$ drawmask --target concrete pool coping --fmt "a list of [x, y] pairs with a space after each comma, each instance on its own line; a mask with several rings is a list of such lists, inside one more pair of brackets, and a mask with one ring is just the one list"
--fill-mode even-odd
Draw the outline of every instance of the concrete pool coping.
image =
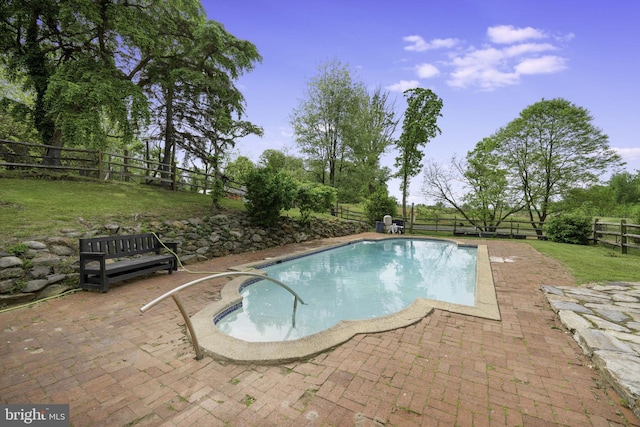
[[[223, 311], [241, 302], [240, 288], [250, 277], [237, 277], [225, 285], [221, 291], [221, 299], [207, 306], [193, 316], [191, 320], [200, 345], [204, 353], [216, 359], [241, 363], [280, 364], [308, 358], [340, 345], [358, 334], [383, 332], [408, 326], [418, 322], [436, 309], [493, 320], [501, 319], [486, 245], [471, 245], [451, 239], [428, 238], [423, 240], [438, 240], [452, 242], [460, 246], [477, 247], [476, 288], [476, 306], [469, 306], [421, 298], [416, 299], [411, 305], [395, 314], [371, 319], [342, 321], [330, 328], [315, 334], [295, 340], [275, 342], [249, 342], [232, 337], [219, 330], [214, 324], [213, 318]], [[302, 256], [366, 240], [379, 240], [403, 238], [422, 239], [414, 236], [401, 236], [395, 235], [391, 237], [384, 236], [377, 239], [356, 239], [347, 243], [332, 245], [233, 267], [229, 270], [259, 272], [254, 268], [269, 262], [289, 259], [293, 256]]]

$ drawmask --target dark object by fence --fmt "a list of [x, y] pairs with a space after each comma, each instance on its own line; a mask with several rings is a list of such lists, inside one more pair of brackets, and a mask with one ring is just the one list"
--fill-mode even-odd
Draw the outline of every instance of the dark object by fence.
[[[79, 239], [80, 263], [80, 288], [87, 290], [92, 289], [107, 292], [109, 284], [166, 269], [170, 274], [177, 269], [177, 257], [173, 254], [161, 254], [162, 244], [154, 234], [139, 234]], [[177, 243], [164, 243], [174, 254], [177, 250]], [[106, 263], [110, 259], [116, 259], [115, 262]], [[151, 253], [154, 255], [144, 255]]]

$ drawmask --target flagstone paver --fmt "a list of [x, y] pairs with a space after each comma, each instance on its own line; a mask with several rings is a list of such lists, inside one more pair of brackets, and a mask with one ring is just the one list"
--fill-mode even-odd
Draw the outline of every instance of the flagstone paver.
[[[570, 275], [560, 264], [535, 252], [527, 243], [495, 240], [483, 241], [496, 261], [492, 268], [502, 320], [494, 321], [438, 310], [412, 326], [383, 333], [358, 335], [347, 342], [308, 360], [277, 366], [243, 365], [218, 362], [208, 357], [196, 362], [180, 313], [170, 300], [141, 315], [139, 307], [176, 286], [194, 279], [188, 272], [163, 274], [113, 287], [108, 293], [81, 292], [28, 307], [0, 313], [0, 403], [69, 403], [73, 426], [499, 426], [636, 426], [640, 424], [567, 330], [547, 301], [540, 285], [574, 286]], [[212, 260], [193, 268], [202, 271], [225, 271], [228, 267], [313, 247], [327, 242], [311, 242]], [[180, 296], [189, 313], [195, 313], [216, 298], [227, 279], [221, 279], [188, 289]]]
[[639, 401], [640, 393], [640, 329], [634, 319], [640, 312], [640, 283], [589, 284], [578, 288], [574, 287], [543, 285], [542, 289], [546, 294], [553, 309], [558, 313], [560, 320], [573, 335], [585, 354], [591, 356], [593, 361], [626, 402], [636, 413], [640, 413]]

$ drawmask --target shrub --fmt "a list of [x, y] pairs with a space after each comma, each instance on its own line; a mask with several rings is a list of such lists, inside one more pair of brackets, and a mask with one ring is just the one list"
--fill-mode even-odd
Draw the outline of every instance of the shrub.
[[311, 212], [325, 212], [331, 208], [335, 203], [337, 199], [337, 192], [335, 188], [320, 184], [309, 183], [305, 182], [300, 184], [298, 188], [296, 200], [296, 205], [300, 210], [302, 224], [310, 224], [311, 216]]
[[552, 218], [546, 222], [544, 228], [547, 235], [551, 241], [562, 243], [585, 245], [589, 244], [590, 236], [592, 231], [590, 218], [580, 214], [565, 214], [560, 216]]
[[372, 225], [377, 221], [381, 221], [385, 215], [394, 215], [397, 210], [397, 200], [393, 197], [388, 195], [387, 190], [379, 190], [373, 194], [364, 202], [364, 212], [367, 219]]
[[265, 168], [258, 168], [247, 173], [246, 180], [246, 197], [248, 201], [246, 204], [246, 208], [249, 215], [256, 223], [266, 226], [273, 226], [278, 222], [282, 209], [292, 209], [297, 195], [298, 187], [294, 179], [284, 172], [278, 172]]

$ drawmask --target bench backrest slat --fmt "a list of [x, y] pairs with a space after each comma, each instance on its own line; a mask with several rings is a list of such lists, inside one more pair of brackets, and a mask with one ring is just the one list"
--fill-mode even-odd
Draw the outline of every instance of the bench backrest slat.
[[121, 257], [145, 253], [160, 249], [161, 244], [153, 234], [147, 233], [148, 234], [131, 235], [115, 236], [99, 237], [95, 238], [79, 239], [80, 252], [96, 252], [105, 253], [107, 258]]

